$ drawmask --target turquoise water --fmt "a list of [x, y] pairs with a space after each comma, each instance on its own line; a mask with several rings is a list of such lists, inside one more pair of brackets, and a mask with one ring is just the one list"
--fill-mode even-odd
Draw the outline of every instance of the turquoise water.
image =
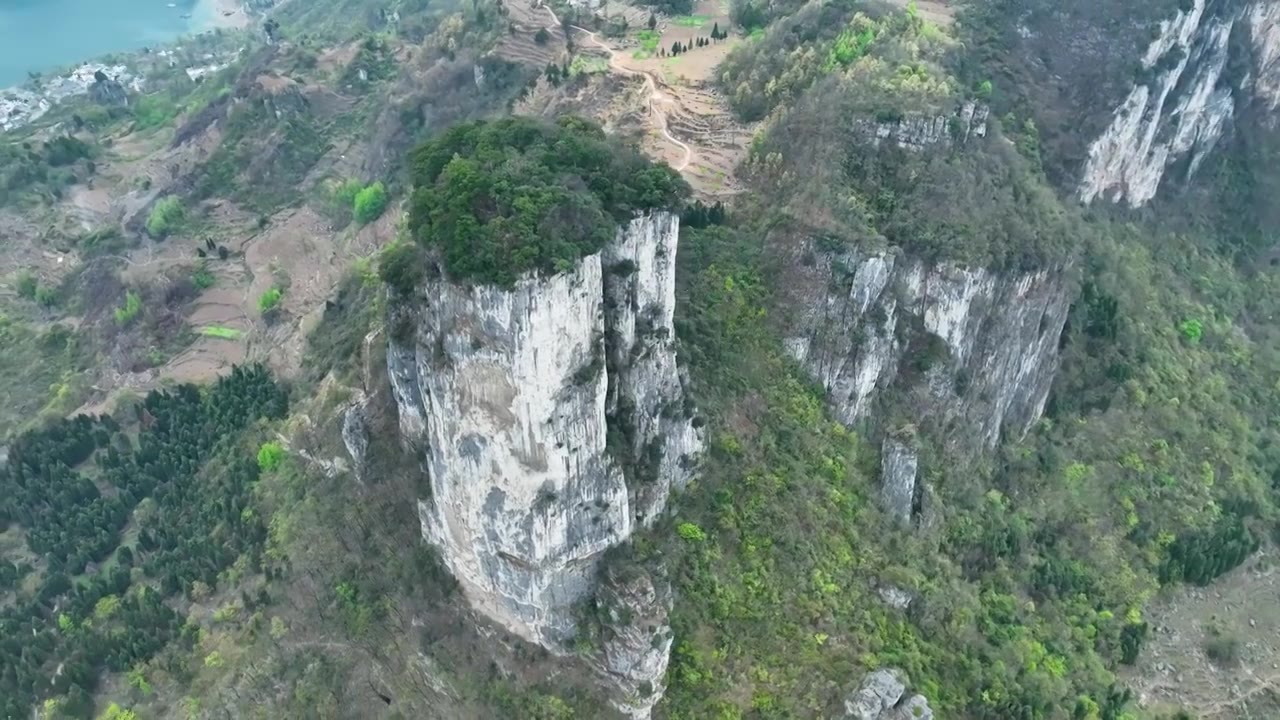
[[46, 71], [92, 59], [105, 54], [133, 50], [170, 41], [181, 35], [207, 28], [209, 10], [198, 0], [0, 0], [0, 88], [20, 84], [26, 80], [28, 71]]

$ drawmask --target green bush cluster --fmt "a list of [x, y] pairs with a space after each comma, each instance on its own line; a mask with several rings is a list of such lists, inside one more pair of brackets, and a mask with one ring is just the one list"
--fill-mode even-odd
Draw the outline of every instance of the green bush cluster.
[[93, 172], [93, 146], [73, 136], [62, 135], [43, 142], [0, 142], [0, 206], [23, 200], [53, 200], [61, 197], [63, 189], [84, 175], [84, 171]]
[[402, 294], [410, 293], [422, 279], [424, 272], [423, 266], [425, 261], [419, 248], [412, 242], [397, 242], [384, 249], [379, 256], [378, 274], [382, 281]]
[[280, 443], [275, 441], [269, 441], [261, 445], [257, 454], [257, 460], [259, 468], [264, 472], [271, 472], [277, 469], [284, 461], [288, 454]]
[[382, 215], [388, 203], [388, 197], [385, 186], [380, 180], [367, 185], [357, 179], [349, 179], [340, 182], [330, 181], [328, 188], [328, 206], [335, 219], [343, 223], [350, 221], [363, 225], [374, 221]]
[[672, 169], [649, 162], [634, 149], [609, 141], [598, 126], [578, 118], [563, 118], [554, 124], [521, 117], [459, 125], [414, 151], [412, 165], [414, 189], [408, 222], [416, 240], [439, 252], [448, 273], [458, 279], [509, 287], [525, 271], [555, 272], [567, 269], [582, 256], [595, 252], [613, 237], [617, 224], [644, 210], [676, 206], [687, 187]]
[[[945, 95], [953, 90], [946, 80], [947, 55], [954, 43], [936, 28], [919, 19], [897, 12], [878, 13], [861, 3], [841, 2], [807, 3], [767, 29], [758, 41], [737, 45], [720, 66], [720, 86], [736, 112], [746, 120], [760, 120], [776, 107], [790, 107], [818, 81], [832, 75], [852, 74], [868, 81], [859, 91], [868, 105], [881, 109], [892, 109], [915, 94], [915, 101]], [[905, 93], [894, 92], [900, 88], [909, 90]]]
[[191, 278], [194, 285], [201, 290], [213, 287], [216, 283], [216, 276], [207, 267], [200, 267], [193, 272]]
[[283, 290], [277, 287], [272, 287], [265, 291], [259, 296], [257, 305], [260, 313], [265, 316], [274, 312], [283, 300]]
[[387, 196], [385, 188], [381, 181], [377, 181], [356, 193], [352, 201], [353, 218], [357, 223], [363, 225], [372, 222], [381, 216], [387, 205]]
[[128, 290], [126, 294], [124, 305], [114, 310], [114, 317], [117, 324], [122, 327], [127, 325], [135, 319], [140, 313], [142, 309], [142, 301], [140, 295], [132, 290]]
[[15, 280], [15, 290], [20, 297], [30, 300], [34, 300], [39, 286], [38, 280], [34, 274], [29, 271], [24, 270], [19, 273]]
[[185, 217], [185, 211], [181, 200], [174, 196], [166, 196], [158, 201], [153, 207], [144, 225], [148, 233], [152, 238], [161, 239], [176, 231]]

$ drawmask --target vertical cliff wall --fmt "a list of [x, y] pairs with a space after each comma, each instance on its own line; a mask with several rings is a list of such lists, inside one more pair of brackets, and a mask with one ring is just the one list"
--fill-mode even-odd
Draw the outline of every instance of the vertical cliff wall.
[[793, 263], [801, 270], [786, 289], [794, 314], [787, 345], [791, 354], [825, 386], [839, 420], [851, 426], [869, 417], [877, 399], [893, 387], [909, 400], [910, 419], [954, 428], [948, 442], [972, 441], [980, 446], [994, 447], [1005, 434], [1020, 438], [1041, 415], [1058, 363], [1057, 345], [1070, 305], [1067, 281], [1061, 267], [1036, 273], [1006, 274], [951, 265], [931, 265], [890, 252], [865, 254], [849, 251], [825, 254], [807, 242], [799, 251], [811, 261]]
[[[1191, 6], [1160, 24], [1158, 33], [1141, 58], [1143, 76], [1115, 112], [1109, 128], [1091, 144], [1078, 193], [1086, 203], [1101, 197], [1138, 207], [1153, 198], [1166, 174], [1176, 163], [1184, 163], [1186, 176], [1193, 175], [1244, 106], [1256, 99], [1274, 108], [1280, 100], [1280, 72], [1275, 59], [1280, 55], [1280, 4], [1274, 1], [1192, 0]], [[1248, 30], [1233, 40], [1233, 31], [1246, 25]]]
[[574, 633], [573, 606], [593, 591], [599, 558], [605, 550], [626, 540], [637, 523], [648, 523], [661, 512], [672, 485], [685, 483], [699, 443], [684, 409], [671, 330], [678, 219], [658, 211], [630, 222], [604, 252], [582, 258], [571, 270], [548, 277], [525, 275], [511, 288], [461, 285], [438, 273], [420, 285], [411, 298], [393, 298], [389, 315], [388, 367], [403, 437], [423, 452], [432, 495], [418, 502], [423, 536], [436, 546], [475, 608], [517, 634], [557, 651]]
[[605, 305], [609, 378], [608, 408], [632, 468], [631, 501], [635, 520], [648, 526], [665, 506], [671, 487], [683, 488], [691, 476], [691, 460], [700, 444], [685, 410], [674, 346], [675, 262], [679, 230], [676, 216], [666, 213], [634, 219], [603, 252]]

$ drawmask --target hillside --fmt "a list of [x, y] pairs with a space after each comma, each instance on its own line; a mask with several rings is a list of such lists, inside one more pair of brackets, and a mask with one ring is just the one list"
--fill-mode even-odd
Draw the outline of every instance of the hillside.
[[1280, 712], [1272, 564], [1280, 508], [1274, 214], [1277, 21], [1270, 2], [915, 2], [767, 0], [563, 3], [536, 0], [255, 2], [252, 26], [120, 59], [129, 77], [105, 75], [0, 139], [0, 323], [5, 410], [0, 415], [0, 714], [6, 717], [879, 718], [1167, 720], [1267, 717]]

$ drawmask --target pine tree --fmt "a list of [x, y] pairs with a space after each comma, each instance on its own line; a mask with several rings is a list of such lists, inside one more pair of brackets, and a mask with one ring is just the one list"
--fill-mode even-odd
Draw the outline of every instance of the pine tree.
[[655, 15], [652, 12], [649, 17], [647, 22], [648, 28], [651, 31], [655, 30], [657, 22]]

